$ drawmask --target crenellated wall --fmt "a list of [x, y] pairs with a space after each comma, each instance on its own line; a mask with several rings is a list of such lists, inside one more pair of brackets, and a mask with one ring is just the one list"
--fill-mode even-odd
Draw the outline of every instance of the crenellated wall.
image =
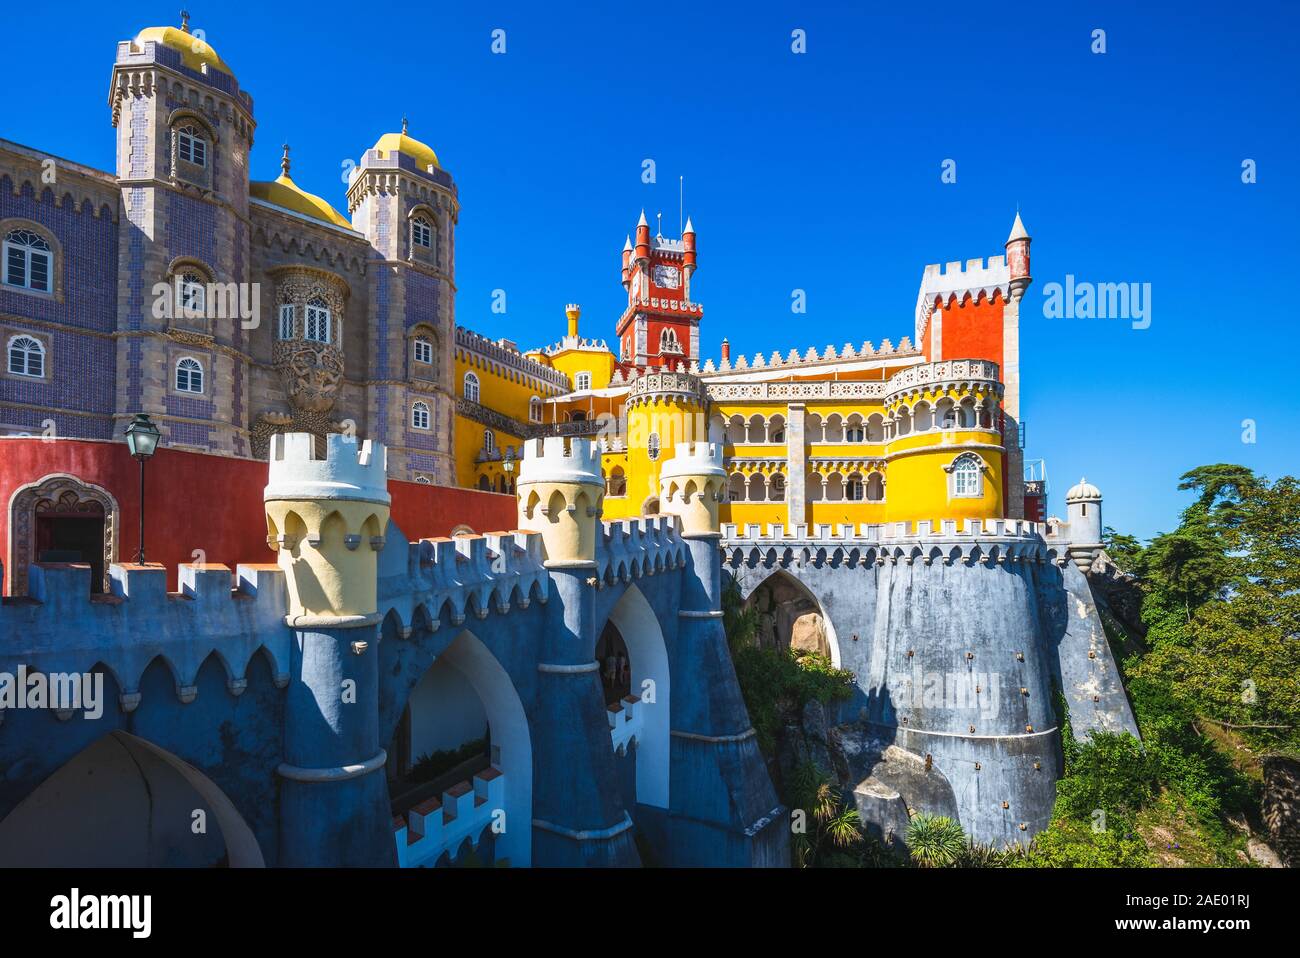
[[1058, 692], [1065, 698], [1074, 735], [1084, 739], [1092, 729], [1138, 733], [1086, 581], [1069, 557], [1068, 543], [1044, 537], [1040, 525], [1022, 520], [949, 521], [929, 522], [796, 529], [723, 526], [725, 563], [747, 598], [774, 573], [789, 577], [807, 589], [827, 623], [833, 663], [856, 674], [856, 694], [832, 716], [833, 738], [845, 761], [842, 785], [854, 791], [861, 815], [879, 834], [899, 837], [912, 810], [952, 815], [980, 842], [1023, 842], [1048, 824], [1061, 767]]

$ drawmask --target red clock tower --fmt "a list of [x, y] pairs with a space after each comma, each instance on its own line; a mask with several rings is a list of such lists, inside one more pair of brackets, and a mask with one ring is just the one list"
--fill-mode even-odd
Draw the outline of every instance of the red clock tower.
[[667, 366], [675, 369], [680, 363], [688, 364], [699, 356], [698, 330], [703, 308], [690, 299], [691, 278], [696, 267], [695, 232], [689, 217], [680, 240], [667, 239], [661, 235], [652, 236], [643, 210], [636, 228], [635, 245], [629, 235], [622, 253], [622, 282], [628, 293], [628, 306], [618, 320], [616, 331], [620, 344], [620, 361], [638, 366]]

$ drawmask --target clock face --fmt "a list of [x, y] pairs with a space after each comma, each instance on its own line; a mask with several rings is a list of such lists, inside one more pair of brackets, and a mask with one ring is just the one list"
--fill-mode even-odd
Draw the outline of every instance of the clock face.
[[677, 267], [662, 265], [656, 265], [654, 270], [653, 277], [655, 285], [661, 288], [672, 289], [680, 288], [680, 272]]

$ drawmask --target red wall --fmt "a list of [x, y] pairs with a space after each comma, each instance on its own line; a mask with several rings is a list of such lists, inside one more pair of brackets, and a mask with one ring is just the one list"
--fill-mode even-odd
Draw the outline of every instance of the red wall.
[[[148, 560], [166, 565], [170, 589], [177, 589], [176, 566], [195, 561], [194, 550], [203, 550], [205, 561], [234, 567], [240, 563], [275, 561], [267, 545], [262, 495], [267, 478], [267, 464], [262, 461], [191, 453], [161, 447], [146, 467], [146, 551]], [[138, 544], [138, 467], [124, 443], [77, 440], [42, 441], [38, 438], [7, 438], [0, 441], [0, 543], [3, 547], [6, 595], [8, 590], [10, 500], [16, 489], [55, 473], [65, 473], [109, 490], [120, 506], [117, 562], [133, 560]], [[513, 529], [516, 524], [515, 496], [389, 480], [393, 519], [408, 539], [448, 535], [456, 526], [467, 525], [478, 533]]]
[[1000, 372], [1003, 360], [1003, 301], [999, 291], [992, 300], [984, 299], [974, 304], [968, 297], [962, 304], [943, 307], [941, 334], [943, 359], [983, 359], [998, 363]]

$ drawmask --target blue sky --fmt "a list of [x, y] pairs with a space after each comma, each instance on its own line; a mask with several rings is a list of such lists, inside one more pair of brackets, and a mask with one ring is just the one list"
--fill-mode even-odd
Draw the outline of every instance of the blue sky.
[[[409, 116], [411, 133], [431, 144], [460, 186], [457, 322], [529, 346], [559, 338], [566, 301], [583, 304], [583, 333], [609, 337], [623, 301], [618, 254], [642, 207], [676, 233], [680, 174], [701, 252], [693, 293], [705, 306], [703, 353], [715, 356], [723, 334], [744, 354], [908, 336], [923, 265], [1001, 253], [1018, 203], [1033, 238], [1033, 283], [1022, 309], [1022, 405], [1030, 457], [1046, 459], [1058, 513], [1065, 489], [1084, 474], [1104, 490], [1106, 523], [1144, 537], [1173, 527], [1187, 497], [1173, 492], [1180, 473], [1202, 462], [1235, 461], [1272, 476], [1297, 472], [1300, 416], [1290, 390], [1298, 342], [1294, 280], [1300, 273], [1297, 182], [1300, 19], [1295, 4], [1011, 3], [892, 5], [805, 3], [590, 5], [388, 3], [372, 14], [352, 3], [191, 5], [192, 18], [255, 99], [254, 176], [274, 178], [282, 141], [291, 142], [296, 182], [344, 207], [343, 165]], [[61, 7], [57, 33], [40, 5], [12, 4], [0, 44], [1, 59], [32, 86], [24, 99], [8, 96], [0, 136], [110, 170], [114, 143], [106, 97], [115, 45], [145, 26], [178, 23], [175, 2]], [[1139, 331], [1123, 320], [1045, 319], [1043, 288], [1069, 273], [1081, 281], [1151, 283], [1151, 327]], [[791, 290], [806, 290], [808, 314], [790, 313]], [[58, 61], [40, 69], [44, 38], [57, 43]], [[508, 313], [491, 313], [491, 292], [506, 289]], [[1241, 183], [1242, 160], [1256, 160], [1258, 183]], [[506, 54], [491, 53], [491, 32], [505, 29]], [[807, 53], [791, 52], [793, 29], [806, 30]], [[1106, 30], [1106, 53], [1091, 53], [1093, 29]], [[655, 160], [658, 183], [641, 182], [644, 159]], [[956, 161], [957, 183], [940, 182], [944, 160]], [[1257, 442], [1242, 443], [1242, 420], [1256, 421]]]

